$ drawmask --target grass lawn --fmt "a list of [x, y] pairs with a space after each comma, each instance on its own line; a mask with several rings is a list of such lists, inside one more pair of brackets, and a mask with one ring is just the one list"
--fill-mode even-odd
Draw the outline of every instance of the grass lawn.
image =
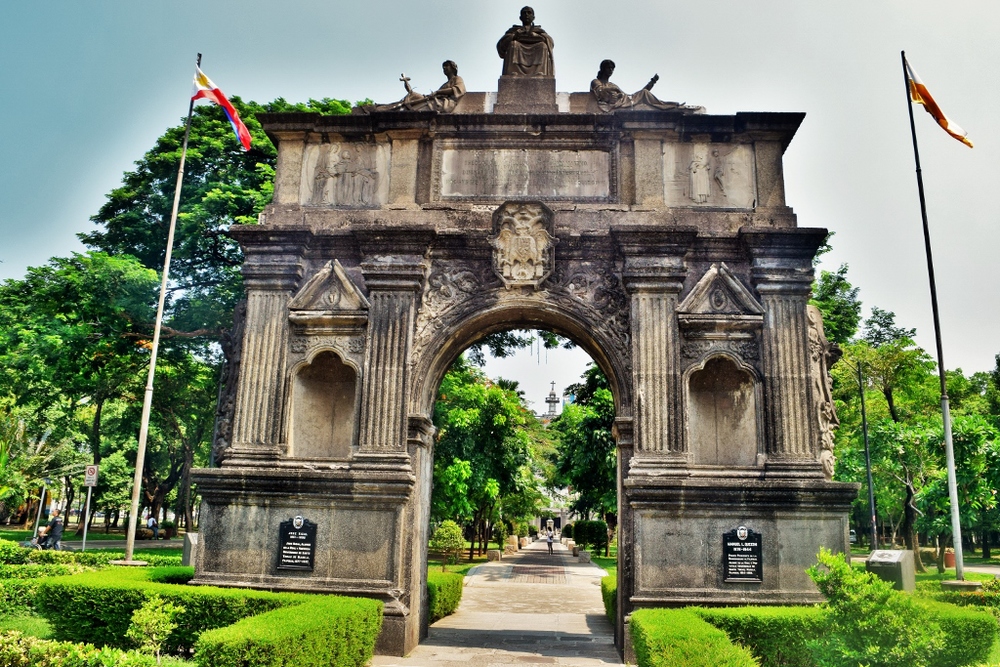
[[[33, 536], [33, 530], [27, 530], [4, 529], [0, 531], [0, 539], [19, 542], [30, 540]], [[89, 530], [87, 536], [88, 544], [92, 541], [124, 541], [126, 536], [122, 533], [110, 533], [106, 534], [101, 530]], [[64, 541], [78, 541], [82, 540], [82, 534], [79, 536], [74, 535], [77, 528], [73, 527], [69, 530], [64, 531], [63, 538]]]
[[617, 545], [613, 543], [610, 548], [610, 556], [607, 557], [591, 554], [591, 561], [596, 565], [607, 571], [609, 576], [617, 576]]
[[0, 632], [15, 630], [19, 631], [25, 634], [43, 639], [52, 639], [52, 634], [51, 627], [46, 619], [40, 615], [24, 612], [26, 613], [6, 614], [0, 614]]

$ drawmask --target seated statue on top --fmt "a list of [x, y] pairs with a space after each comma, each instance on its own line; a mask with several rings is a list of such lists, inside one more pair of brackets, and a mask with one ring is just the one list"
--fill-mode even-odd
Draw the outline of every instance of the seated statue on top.
[[528, 6], [521, 8], [520, 17], [521, 25], [513, 25], [497, 43], [498, 54], [504, 61], [502, 74], [506, 76], [544, 77], [554, 77], [553, 50], [553, 40], [541, 27], [534, 24], [534, 10]]
[[602, 112], [612, 112], [620, 109], [643, 110], [665, 110], [680, 111], [686, 113], [704, 113], [704, 107], [687, 105], [680, 103], [661, 101], [650, 92], [652, 88], [659, 79], [658, 75], [654, 75], [643, 89], [630, 95], [626, 93], [616, 85], [610, 82], [610, 78], [615, 68], [615, 63], [610, 60], [603, 60], [596, 78], [591, 82], [591, 92]]
[[387, 111], [406, 110], [412, 111], [425, 110], [431, 110], [448, 113], [454, 110], [462, 96], [466, 95], [466, 88], [463, 80], [458, 74], [457, 64], [453, 61], [447, 60], [441, 65], [447, 81], [435, 91], [426, 95], [414, 91], [405, 75], [401, 75], [400, 79], [404, 84], [407, 94], [403, 99], [395, 103], [366, 107], [365, 110]]

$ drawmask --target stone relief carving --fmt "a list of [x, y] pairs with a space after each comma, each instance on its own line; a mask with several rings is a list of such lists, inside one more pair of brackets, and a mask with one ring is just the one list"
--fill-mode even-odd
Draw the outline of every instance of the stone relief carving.
[[308, 145], [305, 151], [299, 201], [304, 205], [361, 208], [376, 207], [387, 201], [388, 185], [388, 155], [389, 149], [388, 145], [354, 142], [337, 142]]
[[247, 300], [239, 301], [234, 311], [234, 320], [232, 328], [224, 330], [220, 343], [225, 361], [221, 381], [222, 388], [216, 413], [216, 426], [212, 449], [214, 461], [218, 466], [226, 457], [227, 449], [232, 443], [233, 422], [241, 364], [243, 336], [246, 320]]
[[841, 357], [841, 351], [838, 345], [829, 342], [825, 337], [821, 312], [814, 306], [807, 304], [808, 332], [810, 363], [810, 374], [813, 398], [812, 402], [819, 434], [820, 451], [819, 455], [826, 480], [832, 480], [835, 467], [834, 444], [834, 431], [839, 425], [832, 393], [832, 380], [829, 369]]
[[725, 263], [711, 265], [691, 291], [677, 307], [677, 316], [683, 336], [681, 344], [681, 357], [685, 367], [695, 364], [720, 351], [725, 351], [760, 371], [760, 352], [758, 333], [763, 325], [763, 308], [753, 295], [728, 268]]
[[366, 310], [370, 307], [368, 300], [346, 272], [338, 260], [334, 259], [329, 262], [306, 282], [289, 302], [289, 309], [294, 310], [327, 311], [353, 311]]
[[362, 364], [365, 345], [364, 335], [294, 335], [289, 338], [289, 349], [291, 353], [307, 356], [315, 350], [322, 348], [332, 349], [344, 359], [350, 359], [360, 368]]
[[605, 112], [610, 112], [621, 109], [642, 110], [663, 110], [680, 111], [686, 113], [704, 113], [705, 107], [691, 106], [681, 103], [662, 101], [651, 93], [651, 89], [659, 79], [658, 73], [654, 75], [644, 88], [630, 95], [625, 92], [615, 84], [610, 82], [610, 78], [614, 71], [616, 65], [613, 61], [606, 59], [601, 62], [597, 77], [591, 82], [591, 93], [601, 110]]
[[554, 264], [554, 250], [558, 240], [552, 235], [553, 219], [551, 211], [543, 204], [536, 202], [526, 202], [522, 203], [508, 202], [499, 207], [494, 214], [494, 235], [489, 239], [493, 249], [493, 268], [507, 288], [520, 287], [531, 287], [537, 289], [551, 272]]
[[753, 209], [756, 205], [756, 192], [752, 146], [737, 144], [718, 145], [700, 142], [682, 144], [665, 142], [663, 148], [664, 201], [669, 206], [683, 206], [692, 207], [703, 206], [724, 208]]
[[466, 88], [463, 80], [458, 74], [458, 66], [454, 61], [448, 60], [442, 64], [443, 72], [447, 78], [446, 82], [435, 91], [426, 95], [415, 92], [409, 83], [410, 79], [401, 73], [400, 79], [404, 84], [407, 94], [403, 99], [395, 103], [362, 107], [362, 112], [407, 110], [411, 111], [430, 110], [447, 113], [453, 111], [461, 98], [466, 94]]
[[552, 52], [554, 44], [552, 39], [541, 27], [534, 24], [534, 10], [528, 6], [521, 8], [520, 17], [521, 25], [514, 24], [497, 43], [498, 54], [504, 61], [502, 73], [504, 76], [535, 77], [554, 77], [554, 65]]

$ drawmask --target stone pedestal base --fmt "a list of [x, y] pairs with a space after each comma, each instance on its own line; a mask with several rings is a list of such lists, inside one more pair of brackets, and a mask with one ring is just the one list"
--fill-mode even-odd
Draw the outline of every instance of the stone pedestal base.
[[[783, 604], [810, 604], [824, 600], [804, 570], [815, 563], [818, 551], [823, 546], [834, 552], [849, 553], [848, 520], [851, 502], [857, 494], [857, 485], [822, 481], [756, 478], [734, 479], [721, 471], [718, 477], [629, 479], [626, 483], [626, 497], [635, 514], [635, 575], [630, 608], [653, 606]], [[726, 578], [723, 535], [742, 526], [760, 535], [760, 558], [763, 566], [761, 581], [739, 581]]]
[[531, 77], [501, 76], [498, 82], [497, 100], [494, 109], [494, 113], [558, 113], [556, 98], [555, 79], [548, 77]]

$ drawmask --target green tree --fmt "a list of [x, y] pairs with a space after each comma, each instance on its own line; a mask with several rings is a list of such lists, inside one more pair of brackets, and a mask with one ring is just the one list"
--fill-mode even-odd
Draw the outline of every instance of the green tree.
[[162, 647], [169, 635], [177, 626], [175, 622], [176, 617], [185, 611], [185, 607], [163, 600], [159, 595], [153, 594], [137, 609], [132, 614], [130, 626], [126, 632], [126, 637], [131, 640], [143, 651], [154, 654], [158, 665], [160, 664]]
[[148, 363], [148, 341], [157, 281], [156, 274], [128, 256], [113, 257], [98, 251], [65, 258], [53, 258], [47, 266], [30, 268], [24, 279], [5, 281], [0, 287], [0, 390], [13, 396], [19, 406], [30, 407], [27, 417], [29, 431], [48, 434], [54, 442], [84, 437], [95, 463], [100, 461], [104, 411], [109, 402], [134, 393], [141, 384], [141, 371]]
[[813, 297], [810, 302], [819, 308], [823, 316], [824, 332], [829, 341], [842, 345], [848, 343], [856, 334], [860, 320], [861, 302], [858, 297], [859, 288], [851, 285], [847, 278], [848, 264], [842, 264], [836, 272], [821, 271], [820, 277], [813, 286]]
[[430, 547], [445, 553], [445, 561], [442, 565], [442, 570], [445, 570], [445, 563], [457, 563], [465, 544], [464, 534], [461, 528], [455, 521], [449, 520], [445, 520], [435, 529], [430, 541]]
[[[437, 512], [464, 508], [463, 512], [471, 512], [471, 522], [478, 538], [480, 551], [484, 548], [496, 524], [504, 519], [502, 510], [505, 502], [510, 506], [513, 497], [529, 493], [534, 483], [531, 471], [531, 448], [525, 425], [535, 418], [525, 408], [516, 392], [489, 381], [481, 371], [471, 365], [463, 358], [459, 358], [442, 380], [435, 408], [434, 423], [438, 430], [438, 440], [435, 447], [434, 488], [432, 495], [432, 508]], [[466, 500], [457, 497], [460, 492]]]

